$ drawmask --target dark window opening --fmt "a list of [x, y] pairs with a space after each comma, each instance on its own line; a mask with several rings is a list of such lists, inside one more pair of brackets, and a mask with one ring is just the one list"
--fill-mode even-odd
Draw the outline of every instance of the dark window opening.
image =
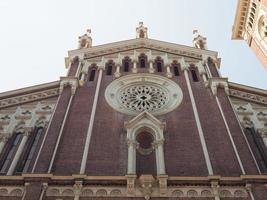
[[92, 69], [90, 73], [89, 81], [94, 81], [95, 77], [96, 69]]
[[175, 66], [173, 67], [174, 71], [174, 75], [176, 76], [179, 76], [179, 70], [177, 66]]
[[192, 78], [194, 82], [198, 82], [199, 81], [195, 70], [191, 70], [191, 72]]
[[22, 137], [22, 133], [17, 133], [15, 137], [12, 142], [12, 143], [8, 150], [7, 148], [8, 153], [6, 155], [4, 159], [4, 161], [1, 168], [0, 173], [3, 174], [7, 173], [7, 171], [9, 167], [16, 152], [18, 146]]
[[30, 145], [30, 147], [28, 147], [28, 152], [27, 150], [26, 155], [22, 161], [19, 167], [17, 168], [16, 173], [24, 173], [28, 171], [30, 165], [32, 160], [38, 144], [42, 135], [44, 129], [42, 128], [38, 128]]
[[141, 59], [140, 62], [140, 66], [141, 68], [145, 68], [146, 67], [145, 60], [146, 59]]
[[129, 72], [129, 61], [125, 61], [124, 64], [124, 72]]
[[112, 65], [110, 63], [107, 67], [106, 74], [107, 75], [112, 75]]
[[152, 135], [151, 134], [146, 132], [141, 132], [143, 133], [138, 134], [136, 138], [136, 139], [139, 144], [140, 148], [145, 149], [147, 149], [152, 148], [152, 144], [154, 139]]
[[162, 72], [162, 63], [158, 61], [157, 64], [157, 70], [158, 72]]

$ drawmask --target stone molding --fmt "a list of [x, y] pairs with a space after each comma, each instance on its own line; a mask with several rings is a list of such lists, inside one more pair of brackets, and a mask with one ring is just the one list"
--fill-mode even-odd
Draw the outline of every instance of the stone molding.
[[[186, 198], [201, 197], [224, 197], [237, 198], [237, 197], [246, 199], [249, 196], [247, 186], [224, 186], [216, 185], [214, 191], [214, 186], [195, 186], [191, 185], [185, 186], [170, 186], [165, 189], [165, 193], [161, 194], [160, 189], [159, 182], [153, 178], [148, 178], [151, 176], [147, 175], [146, 176], [131, 185], [133, 186], [131, 193], [128, 193], [127, 187], [117, 186], [82, 186], [79, 196], [84, 197], [142, 197], [146, 199], [150, 199], [152, 197], [182, 197]], [[59, 197], [68, 196], [72, 197], [75, 196], [75, 188], [71, 186], [54, 186], [52, 185], [47, 188], [46, 192], [46, 196], [51, 197]]]
[[88, 59], [103, 56], [107, 54], [111, 54], [118, 53], [123, 51], [127, 51], [135, 49], [145, 48], [153, 50], [163, 51], [167, 53], [170, 53], [175, 55], [188, 57], [200, 60], [202, 59], [202, 54], [204, 54], [208, 56], [217, 56], [217, 52], [205, 50], [197, 49], [196, 48], [182, 45], [166, 42], [151, 39], [143, 38], [137, 38], [139, 39], [134, 39], [107, 44], [103, 45], [95, 46], [91, 48], [76, 50], [69, 51], [69, 57], [75, 57], [75, 56], [83, 54], [84, 55], [84, 59]]
[[0, 101], [0, 109], [5, 108], [12, 106], [16, 106], [16, 105], [29, 103], [34, 101], [38, 101], [49, 98], [56, 97], [59, 95], [59, 88], [54, 88], [52, 89], [44, 90], [36, 92], [23, 95], [16, 96], [8, 98], [2, 99]]
[[0, 195], [1, 197], [4, 196], [18, 197], [22, 197], [25, 190], [25, 187], [23, 186], [13, 186], [15, 187], [9, 186], [11, 187], [7, 186], [5, 187], [0, 187]]
[[239, 91], [241, 90], [231, 89], [230, 87], [229, 92], [230, 96], [236, 97], [239, 98], [253, 102], [262, 104], [267, 105], [267, 97], [255, 94], [249, 92]]

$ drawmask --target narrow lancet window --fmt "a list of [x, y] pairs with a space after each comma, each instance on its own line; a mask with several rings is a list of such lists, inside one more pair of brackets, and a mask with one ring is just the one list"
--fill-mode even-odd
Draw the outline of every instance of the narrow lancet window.
[[198, 82], [199, 80], [197, 76], [196, 71], [192, 69], [193, 70], [189, 70], [191, 71], [192, 78], [194, 82]]
[[17, 133], [15, 137], [11, 142], [13, 143], [9, 144], [6, 145], [10, 145], [6, 152], [6, 154], [3, 161], [1, 168], [0, 173], [3, 174], [7, 173], [7, 171], [9, 167], [16, 152], [18, 146], [20, 142], [22, 137], [22, 133]]
[[95, 77], [96, 69], [92, 69], [90, 73], [89, 81], [94, 81]]

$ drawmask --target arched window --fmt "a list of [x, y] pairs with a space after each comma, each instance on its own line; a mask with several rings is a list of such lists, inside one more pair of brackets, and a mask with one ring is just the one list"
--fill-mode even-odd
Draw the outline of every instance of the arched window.
[[163, 60], [159, 57], [158, 56], [155, 60], [155, 65], [154, 65], [158, 73], [159, 72], [163, 72]]
[[198, 82], [199, 80], [195, 70], [193, 69], [189, 70], [191, 71], [192, 78], [194, 82]]
[[154, 139], [153, 135], [148, 132], [145, 132], [147, 131], [139, 133], [136, 137], [136, 141], [138, 142], [138, 146], [136, 158], [136, 172], [137, 176], [144, 174], [150, 174], [155, 175], [157, 174], [156, 169], [156, 157], [153, 146]]
[[96, 72], [96, 70], [94, 67], [92, 70], [91, 68], [89, 79], [89, 81], [94, 81]]
[[175, 76], [179, 76], [179, 70], [177, 66], [175, 66], [173, 67], [174, 73]]
[[2, 163], [0, 164], [2, 164], [1, 168], [0, 173], [3, 174], [7, 173], [9, 167], [15, 154], [22, 137], [23, 136], [22, 133], [17, 133], [14, 138], [12, 138], [9, 144], [7, 142], [8, 148], [6, 150], [4, 158]]
[[147, 58], [145, 54], [141, 54], [139, 57], [139, 64], [140, 68], [146, 68], [147, 62]]
[[162, 68], [162, 63], [158, 61], [157, 64], [157, 72], [162, 72], [163, 71]]
[[113, 69], [113, 63], [114, 62], [110, 61], [106, 64], [106, 75], [112, 75], [113, 71], [112, 73]]
[[123, 64], [123, 71], [125, 72], [129, 72], [130, 68], [131, 59], [129, 57], [125, 57], [122, 62]]
[[41, 127], [42, 128], [37, 128], [35, 134], [33, 134], [33, 138], [34, 137], [27, 148], [24, 158], [17, 168], [16, 171], [16, 173], [24, 173], [28, 171], [30, 164], [33, 158], [33, 156], [36, 150], [38, 143], [39, 142], [42, 135], [44, 129]]

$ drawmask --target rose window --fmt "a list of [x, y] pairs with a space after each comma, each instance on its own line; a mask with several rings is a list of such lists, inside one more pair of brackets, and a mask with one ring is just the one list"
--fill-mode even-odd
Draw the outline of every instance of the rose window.
[[107, 102], [111, 107], [120, 112], [129, 115], [137, 115], [142, 112], [146, 111], [154, 115], [159, 115], [167, 113], [175, 109], [181, 102], [183, 97], [182, 92], [179, 86], [173, 81], [164, 77], [156, 75], [148, 74], [132, 74], [130, 75], [124, 76], [111, 82], [106, 89], [105, 93], [105, 97]]
[[162, 108], [165, 104], [166, 106], [167, 99], [167, 95], [165, 91], [155, 86], [138, 85], [136, 86], [131, 86], [123, 90], [120, 95], [120, 101], [122, 105], [131, 110], [138, 111], [153, 111]]

